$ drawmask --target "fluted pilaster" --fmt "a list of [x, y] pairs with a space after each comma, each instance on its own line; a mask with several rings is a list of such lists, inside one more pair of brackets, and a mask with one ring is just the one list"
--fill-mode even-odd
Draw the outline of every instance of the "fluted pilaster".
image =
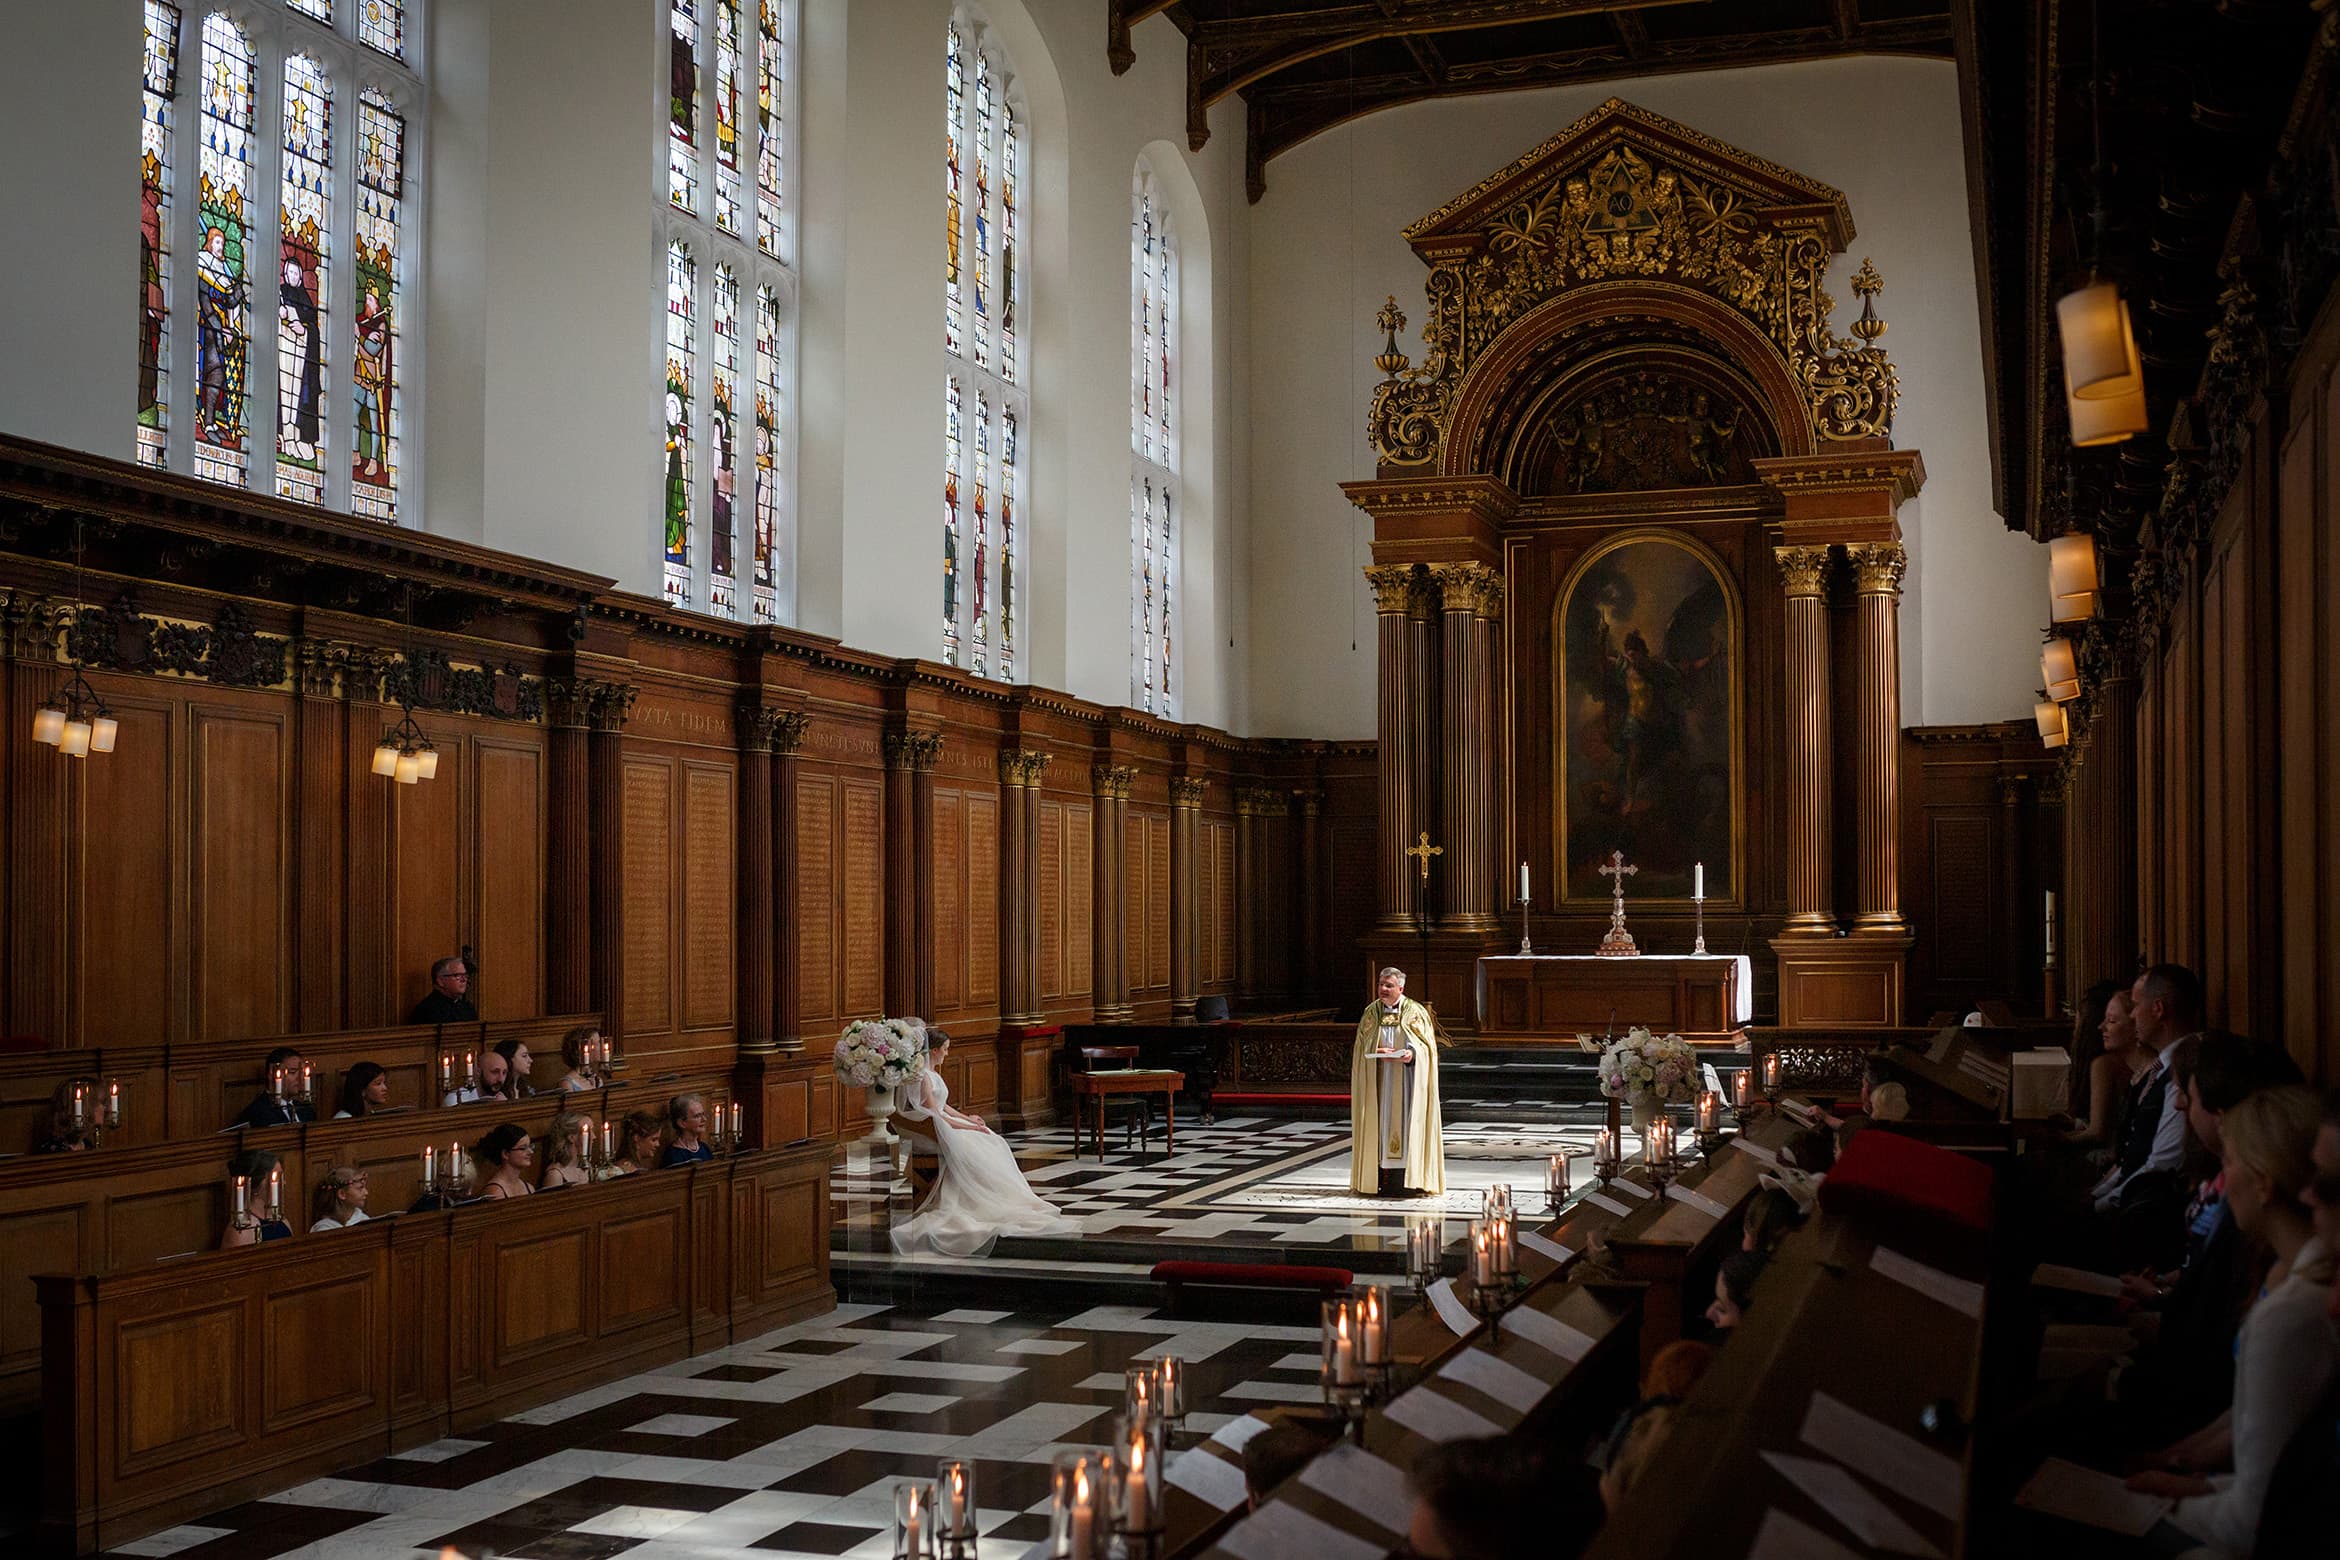
[[1491, 713], [1493, 623], [1500, 615], [1502, 576], [1480, 563], [1433, 565], [1442, 607], [1441, 763], [1443, 783], [1441, 813], [1446, 887], [1439, 927], [1457, 931], [1485, 931], [1497, 925], [1492, 902], [1492, 855], [1494, 839], [1494, 746]]
[[776, 1053], [802, 1052], [799, 952], [800, 918], [800, 887], [796, 872], [798, 860], [798, 760], [809, 724], [809, 716], [798, 710], [778, 714], [771, 739], [772, 849], [774, 888], [773, 917], [774, 957], [772, 1034]]
[[735, 974], [738, 1048], [744, 1054], [768, 1053], [774, 1048], [774, 974], [778, 953], [775, 936], [776, 863], [771, 847], [773, 793], [770, 778], [772, 741], [782, 712], [757, 702], [743, 703], [736, 712], [739, 775], [737, 836], [738, 894]]
[[1137, 772], [1134, 766], [1099, 764], [1092, 767], [1094, 832], [1092, 853], [1094, 876], [1093, 930], [1095, 1018], [1100, 1023], [1127, 1023], [1134, 1013], [1128, 1000], [1126, 930], [1127, 905], [1124, 865], [1127, 835], [1127, 799]]
[[1833, 900], [1832, 768], [1829, 651], [1825, 596], [1829, 546], [1784, 546], [1773, 549], [1785, 583], [1787, 754], [1788, 911], [1784, 931], [1832, 934], [1836, 929]]
[[885, 1001], [890, 1015], [928, 1017], [932, 1008], [932, 814], [933, 772], [943, 744], [940, 733], [896, 732], [882, 738], [887, 767], [887, 823], [885, 835], [886, 895], [884, 923], [886, 931]]
[[1413, 931], [1415, 923], [1405, 851], [1416, 809], [1415, 715], [1419, 692], [1407, 610], [1416, 593], [1416, 572], [1410, 565], [1373, 565], [1363, 571], [1376, 594], [1378, 671], [1377, 726], [1379, 778], [1378, 882], [1380, 891], [1379, 925], [1384, 929]]
[[1038, 869], [1036, 839], [1037, 794], [1050, 754], [1040, 751], [1020, 749], [1001, 752], [999, 760], [1003, 790], [1001, 813], [1000, 945], [1003, 1023], [1028, 1025], [1040, 1023], [1037, 962]]
[[1181, 776], [1170, 780], [1171, 908], [1170, 985], [1173, 1022], [1193, 1020], [1199, 994], [1196, 954], [1199, 925], [1199, 883], [1198, 836], [1201, 809], [1208, 787], [1207, 779]]
[[1900, 704], [1898, 640], [1898, 607], [1907, 554], [1899, 543], [1872, 543], [1847, 548], [1855, 576], [1858, 684], [1855, 790], [1857, 858], [1855, 928], [1862, 930], [1901, 933], [1908, 929], [1898, 903]]

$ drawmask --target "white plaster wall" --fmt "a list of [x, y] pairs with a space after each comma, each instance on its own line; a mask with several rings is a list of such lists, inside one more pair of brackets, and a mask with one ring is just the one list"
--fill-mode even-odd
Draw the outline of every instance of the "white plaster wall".
[[[11, 2], [0, 25], [0, 180], [13, 233], [0, 248], [0, 430], [124, 460], [133, 459], [137, 364], [139, 103], [143, 15], [139, 0], [79, 0], [70, 6]], [[192, 180], [183, 166], [176, 199], [191, 200]], [[190, 392], [175, 380], [174, 399], [186, 403]]]
[[1859, 234], [1831, 277], [1841, 331], [1853, 316], [1848, 278], [1867, 255], [1888, 283], [1879, 305], [1904, 391], [1894, 441], [1923, 452], [1929, 480], [1901, 517], [1912, 555], [1902, 617], [1904, 721], [1914, 726], [2016, 718], [2029, 712], [2045, 605], [2044, 551], [2005, 529], [1991, 508], [1980, 343], [1953, 68], [1945, 63], [1879, 57], [1705, 73], [1603, 86], [1457, 99], [1387, 111], [1330, 131], [1270, 163], [1267, 196], [1254, 211], [1251, 278], [1250, 585], [1262, 608], [1250, 662], [1257, 734], [1369, 736], [1375, 728], [1373, 607], [1361, 577], [1370, 522], [1341, 496], [1337, 483], [1373, 474], [1362, 428], [1379, 346], [1371, 316], [1392, 292], [1410, 317], [1407, 346], [1418, 358], [1424, 268], [1399, 237], [1402, 228], [1614, 95], [1836, 186], [1845, 193]]

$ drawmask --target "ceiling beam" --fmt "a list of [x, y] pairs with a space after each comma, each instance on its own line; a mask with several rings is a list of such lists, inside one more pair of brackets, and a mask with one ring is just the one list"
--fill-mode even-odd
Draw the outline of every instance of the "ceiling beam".
[[1696, 3], [1700, 0], [1422, 0], [1399, 11], [1376, 0], [1361, 0], [1310, 11], [1292, 11], [1227, 20], [1197, 20], [1189, 37], [1205, 51], [1206, 71], [1201, 90], [1207, 105], [1268, 76], [1327, 53], [1373, 41], [1633, 11], [1658, 6]]
[[1313, 136], [1364, 113], [1436, 96], [1458, 96], [1660, 74], [1760, 65], [1860, 53], [1897, 53], [1946, 58], [1951, 47], [1952, 25], [1948, 16], [1862, 23], [1853, 40], [1838, 39], [1833, 25], [1693, 40], [1646, 41], [1637, 55], [1622, 41], [1566, 51], [1473, 62], [1449, 63], [1443, 83], [1431, 89], [1414, 72], [1389, 72], [1351, 78], [1257, 86], [1249, 93], [1251, 145], [1246, 149], [1256, 188], [1263, 185], [1265, 162]]
[[1134, 63], [1135, 56], [1130, 39], [1130, 30], [1137, 24], [1169, 8], [1177, 0], [1105, 0], [1107, 16], [1107, 57], [1113, 74], [1118, 76], [1127, 72]]
[[1647, 50], [1650, 41], [1646, 27], [1637, 13], [1630, 11], [1618, 11], [1611, 14], [1610, 20], [1620, 43], [1631, 57], [1638, 58]]
[[1848, 41], [1855, 37], [1860, 29], [1859, 0], [1834, 0], [1833, 10], [1836, 29], [1840, 39]]

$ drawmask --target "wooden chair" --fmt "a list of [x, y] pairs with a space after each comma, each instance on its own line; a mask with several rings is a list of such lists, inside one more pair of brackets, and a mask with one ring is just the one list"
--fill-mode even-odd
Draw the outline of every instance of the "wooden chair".
[[890, 1124], [897, 1139], [904, 1166], [904, 1173], [912, 1188], [913, 1208], [926, 1198], [939, 1175], [939, 1145], [920, 1120], [895, 1116]]
[[[1135, 1137], [1135, 1147], [1139, 1152], [1151, 1137], [1151, 1097], [1140, 1095], [1098, 1096], [1101, 1123], [1100, 1139], [1106, 1112], [1118, 1108], [1125, 1117], [1125, 1147]], [[1079, 1070], [1083, 1073], [1134, 1068], [1139, 1065], [1140, 1047], [1133, 1045], [1083, 1046], [1078, 1050]]]

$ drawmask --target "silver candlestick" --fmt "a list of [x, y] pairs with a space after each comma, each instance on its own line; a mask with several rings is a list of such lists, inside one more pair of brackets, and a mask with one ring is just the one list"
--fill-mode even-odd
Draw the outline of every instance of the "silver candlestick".
[[1527, 896], [1523, 895], [1518, 898], [1517, 903], [1522, 915], [1522, 939], [1518, 951], [1520, 956], [1531, 956], [1533, 951], [1529, 930], [1529, 910], [1531, 901]]
[[1694, 898], [1695, 924], [1695, 938], [1692, 952], [1694, 956], [1704, 956], [1708, 952], [1703, 935], [1703, 894], [1696, 894]]

